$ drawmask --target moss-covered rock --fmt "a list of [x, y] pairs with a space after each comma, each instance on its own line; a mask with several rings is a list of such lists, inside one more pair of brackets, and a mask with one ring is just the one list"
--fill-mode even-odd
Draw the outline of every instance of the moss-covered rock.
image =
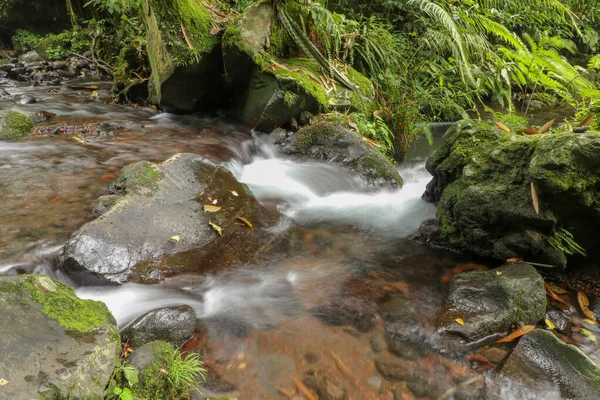
[[[277, 20], [271, 2], [263, 1], [254, 4], [246, 9], [239, 19], [228, 27], [223, 38], [223, 54], [226, 74], [235, 93], [233, 113], [234, 117], [253, 127], [266, 131], [285, 125], [305, 111], [314, 113], [335, 110], [360, 110], [368, 113], [374, 109], [374, 87], [370, 81], [348, 65], [342, 68], [349, 80], [359, 88], [360, 93], [344, 87], [324, 73], [318, 64], [304, 55], [295, 45], [283, 26]], [[296, 12], [307, 13], [303, 8], [295, 8], [288, 11], [294, 16]], [[287, 7], [295, 7], [291, 2]]]
[[143, 18], [147, 29], [148, 53], [152, 73], [149, 84], [149, 89], [151, 100], [165, 110], [176, 112], [191, 112], [199, 109], [215, 107], [219, 102], [219, 96], [222, 90], [220, 81], [222, 66], [219, 38], [211, 33], [212, 25], [212, 15], [202, 3], [194, 0], [182, 0], [174, 2], [167, 2], [156, 0], [141, 0]]
[[18, 112], [12, 111], [0, 111], [0, 140], [8, 140], [20, 138], [28, 134], [34, 126], [34, 122], [27, 116]]
[[[442, 145], [428, 161], [427, 168], [433, 176], [425, 194], [426, 198], [439, 204], [437, 220], [442, 239], [446, 243], [482, 256], [504, 260], [514, 257], [561, 267], [566, 265], [568, 253], [551, 245], [549, 240], [564, 229], [572, 233], [575, 241], [588, 250], [589, 257], [598, 257], [594, 228], [600, 221], [600, 133], [559, 133], [525, 136], [507, 134], [491, 124], [469, 120], [455, 123], [444, 136]], [[532, 183], [539, 202], [539, 214], [534, 208]]]
[[12, 277], [0, 277], [0, 305], [3, 316], [0, 320], [0, 375], [9, 382], [0, 387], [0, 398], [15, 399], [35, 398], [46, 399], [82, 399], [99, 400], [104, 398], [104, 390], [112, 374], [120, 349], [120, 339], [116, 322], [104, 304], [99, 302], [79, 299], [71, 288], [45, 275], [23, 275]]
[[392, 188], [402, 187], [402, 179], [397, 170], [381, 153], [369, 146], [356, 134], [338, 125], [322, 121], [305, 127], [288, 137], [280, 138], [274, 134], [273, 140], [279, 151], [285, 155], [302, 158], [337, 163], [357, 173], [371, 189]]
[[148, 399], [167, 399], [171, 398], [170, 387], [167, 377], [168, 372], [173, 362], [175, 349], [170, 343], [162, 341], [153, 341], [137, 349], [130, 357], [130, 364], [139, 370], [139, 383], [133, 387], [135, 398]]

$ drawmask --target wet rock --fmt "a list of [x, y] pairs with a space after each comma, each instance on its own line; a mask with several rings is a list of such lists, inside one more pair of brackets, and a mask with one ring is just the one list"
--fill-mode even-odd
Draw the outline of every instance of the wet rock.
[[68, 67], [68, 65], [63, 61], [57, 61], [52, 64], [53, 70], [57, 71], [67, 69]]
[[[600, 167], [600, 133], [591, 132], [525, 136], [507, 134], [491, 124], [473, 121], [459, 121], [445, 133], [442, 145], [428, 160], [427, 169], [434, 176], [423, 197], [438, 204], [437, 217], [441, 239], [454, 247], [486, 257], [504, 260], [516, 257], [562, 267], [566, 266], [567, 258], [577, 263], [577, 256], [572, 256], [551, 245], [549, 239], [562, 228], [567, 229], [579, 245], [588, 250], [588, 260], [599, 258], [595, 227], [600, 223], [600, 176], [597, 172]], [[533, 208], [531, 183], [533, 182], [539, 203], [539, 215]]]
[[22, 75], [26, 73], [26, 71], [24, 67], [16, 67], [16, 66], [9, 71], [9, 76], [14, 79], [18, 79], [20, 75]]
[[169, 383], [161, 371], [168, 371], [173, 363], [175, 349], [170, 343], [159, 341], [155, 341], [144, 345], [133, 352], [129, 357], [130, 365], [138, 369], [139, 373], [139, 380], [138, 384], [132, 387], [134, 398], [155, 399], [167, 399], [172, 397], [170, 391]]
[[29, 63], [41, 61], [42, 57], [34, 50], [28, 52], [23, 54], [19, 57], [21, 62], [25, 63]]
[[45, 111], [39, 111], [41, 112], [32, 113], [28, 115], [31, 120], [35, 123], [39, 123], [47, 121], [55, 117], [56, 115], [57, 114]]
[[589, 309], [591, 310], [594, 315], [597, 321], [600, 321], [600, 297], [595, 296], [591, 296], [589, 300], [590, 300], [590, 304]]
[[194, 335], [196, 323], [196, 315], [194, 310], [190, 306], [184, 306], [164, 308], [152, 310], [136, 319], [121, 332], [123, 341], [128, 341], [129, 346], [135, 349], [147, 343], [158, 340], [168, 342], [176, 347], [180, 347]]
[[0, 88], [0, 98], [11, 98], [12, 96], [11, 94], [4, 89]]
[[25, 115], [14, 111], [0, 111], [0, 140], [7, 140], [16, 139], [25, 136], [30, 132], [34, 125], [33, 121]]
[[[439, 324], [442, 332], [461, 336], [469, 341], [474, 341], [495, 333], [510, 331], [519, 321], [529, 325], [534, 325], [545, 316], [547, 302], [543, 279], [532, 265], [522, 263], [506, 265], [495, 270], [466, 272], [455, 276], [450, 282], [445, 309], [440, 317]], [[460, 325], [455, 321], [458, 317], [464, 321], [464, 325]]]
[[59, 70], [58, 73], [62, 78], [72, 78], [76, 76], [76, 72], [71, 69], [62, 69], [64, 70]]
[[402, 186], [402, 179], [396, 169], [381, 153], [370, 147], [354, 133], [339, 126], [322, 122], [301, 129], [284, 140], [279, 139], [275, 144], [280, 152], [286, 155], [300, 158], [316, 160], [339, 164], [357, 173], [371, 189], [392, 188], [398, 188]]
[[106, 195], [98, 198], [94, 204], [92, 211], [92, 215], [98, 217], [104, 214], [110, 210], [120, 199], [121, 201], [121, 196], [117, 195]]
[[559, 332], [566, 334], [570, 332], [572, 324], [571, 318], [561, 311], [555, 310], [549, 310], [546, 314], [545, 318], [546, 318], [553, 322]]
[[36, 98], [30, 95], [22, 95], [18, 101], [18, 104], [24, 105], [29, 104], [33, 104], [37, 102]]
[[[166, 111], [184, 113], [202, 109], [218, 107], [220, 96], [223, 92], [221, 85], [221, 73], [222, 63], [220, 38], [211, 34], [212, 24], [212, 14], [202, 3], [191, 1], [167, 3], [155, 0], [143, 0], [141, 4], [143, 12], [143, 18], [147, 29], [148, 55], [152, 73], [149, 84], [150, 100]], [[173, 35], [168, 32], [181, 32], [181, 25], [186, 27], [189, 46], [182, 34]], [[195, 49], [193, 55], [189, 51], [190, 46]]]
[[1, 65], [0, 66], [0, 70], [7, 72], [10, 72], [16, 66], [13, 64], [3, 64]]
[[537, 329], [522, 338], [507, 361], [503, 369], [502, 374], [516, 380], [551, 384], [559, 389], [563, 398], [590, 399], [597, 399], [600, 392], [600, 367], [574, 346], [565, 344], [549, 331]]
[[[71, 237], [65, 248], [65, 267], [72, 271], [100, 275], [117, 282], [131, 280], [139, 282], [158, 281], [166, 274], [202, 271], [206, 272], [229, 267], [252, 260], [276, 242], [279, 236], [266, 230], [279, 221], [279, 214], [275, 209], [262, 206], [252, 195], [247, 187], [239, 183], [229, 171], [194, 154], [179, 154], [161, 164], [141, 162], [125, 167], [117, 180], [110, 185], [111, 193], [121, 195], [121, 199], [99, 218], [85, 225]], [[215, 212], [206, 212], [202, 209], [205, 205], [223, 207]], [[236, 217], [243, 217], [253, 224], [252, 230]]]
[[53, 71], [49, 72], [43, 73], [37, 76], [37, 79], [44, 85], [60, 85], [61, 79], [61, 75], [56, 71]]
[[122, 129], [123, 127], [119, 125], [113, 124], [106, 122], [102, 122], [97, 128], [99, 131], [106, 132]]
[[288, 382], [291, 376], [295, 376], [297, 372], [294, 360], [282, 354], [269, 354], [257, 359], [255, 365], [257, 366], [258, 372], [256, 379], [259, 389], [266, 395], [265, 398], [278, 398], [281, 394], [277, 389], [273, 382]]
[[501, 363], [505, 359], [508, 354], [507, 350], [503, 348], [493, 347], [489, 347], [484, 349], [479, 353], [483, 356], [492, 364], [497, 365]]
[[21, 275], [13, 277], [0, 277], [0, 305], [2, 309], [0, 326], [0, 376], [8, 382], [0, 388], [0, 397], [8, 399], [67, 399], [102, 399], [120, 351], [120, 340], [115, 320], [103, 303], [77, 298], [70, 287], [43, 275]]

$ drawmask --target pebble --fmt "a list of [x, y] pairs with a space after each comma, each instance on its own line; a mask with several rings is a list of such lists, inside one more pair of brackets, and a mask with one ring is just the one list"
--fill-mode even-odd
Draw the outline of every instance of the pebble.
[[37, 102], [36, 98], [30, 95], [24, 95], [18, 100], [18, 104], [24, 105], [28, 104], [32, 104]]

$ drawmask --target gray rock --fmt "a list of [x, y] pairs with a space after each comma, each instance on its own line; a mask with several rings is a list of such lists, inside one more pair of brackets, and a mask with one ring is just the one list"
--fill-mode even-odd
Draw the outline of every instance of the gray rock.
[[[247, 188], [238, 182], [229, 171], [194, 154], [179, 154], [161, 164], [141, 162], [125, 167], [119, 179], [110, 185], [111, 193], [121, 195], [121, 199], [99, 218], [83, 226], [65, 245], [66, 267], [76, 271], [100, 275], [117, 282], [131, 280], [139, 282], [150, 282], [162, 279], [164, 273], [178, 273], [229, 267], [252, 259], [268, 245], [275, 242], [278, 236], [265, 230], [279, 221], [279, 213], [274, 209], [260, 205]], [[204, 205], [213, 205], [214, 200], [223, 209], [213, 213], [203, 211]], [[252, 222], [253, 230], [237, 220], [237, 216], [242, 216]], [[209, 222], [222, 229], [222, 237]]]
[[0, 88], [0, 98], [11, 98], [12, 96], [11, 94], [4, 89]]
[[378, 151], [370, 147], [354, 133], [339, 126], [327, 123], [319, 123], [303, 128], [286, 138], [278, 134], [274, 138], [274, 143], [280, 153], [294, 157], [336, 163], [356, 172], [371, 189], [390, 188], [398, 188], [402, 186], [402, 179], [394, 166]]
[[[522, 263], [506, 265], [495, 270], [487, 271], [475, 271], [459, 274], [450, 281], [449, 290], [445, 309], [440, 318], [439, 324], [442, 332], [458, 335], [470, 341], [474, 341], [495, 333], [509, 332], [519, 321], [529, 325], [534, 325], [545, 316], [547, 302], [543, 279], [532, 265]], [[464, 321], [464, 325], [460, 325], [455, 321], [458, 317]]]
[[94, 204], [92, 211], [92, 215], [98, 217], [104, 214], [110, 210], [120, 199], [121, 201], [121, 196], [117, 195], [106, 195], [98, 198]]
[[3, 64], [1, 65], [0, 66], [0, 70], [7, 72], [10, 72], [16, 66], [13, 64]]
[[0, 278], [0, 305], [2, 312], [0, 324], [0, 377], [9, 382], [0, 388], [0, 398], [13, 400], [50, 399], [81, 399], [100, 400], [104, 398], [104, 391], [112, 374], [120, 349], [118, 330], [114, 319], [104, 304], [95, 301], [78, 299], [71, 288], [46, 276], [38, 275], [23, 275]]
[[50, 112], [44, 111], [39, 111], [41, 112], [32, 113], [28, 115], [31, 120], [35, 123], [39, 123], [47, 121], [56, 116], [56, 114]]
[[9, 72], [9, 76], [14, 79], [16, 79], [21, 75], [25, 74], [26, 72], [25, 68], [23, 67], [14, 67], [16, 68], [12, 68]]
[[121, 332], [123, 340], [128, 342], [130, 347], [134, 349], [142, 346], [147, 343], [158, 340], [171, 343], [174, 347], [180, 347], [195, 334], [196, 315], [194, 310], [190, 306], [182, 305], [184, 306], [164, 308], [152, 310], [141, 316], [134, 321]]
[[520, 339], [512, 354], [507, 361], [502, 371], [503, 375], [519, 381], [530, 382], [536, 382], [536, 387], [545, 386], [554, 386], [559, 390], [563, 398], [589, 400], [599, 399], [600, 393], [600, 367], [574, 346], [565, 344], [549, 331], [537, 329]]
[[72, 78], [76, 76], [76, 73], [71, 69], [62, 69], [57, 71], [61, 77], [66, 78]]
[[571, 329], [572, 323], [571, 318], [561, 311], [555, 310], [549, 310], [546, 314], [545, 318], [546, 318], [553, 322], [559, 332], [564, 333], [569, 333]]
[[52, 64], [53, 69], [57, 71], [66, 69], [68, 68], [67, 64], [63, 61], [57, 61]]
[[18, 104], [24, 105], [29, 104], [33, 104], [37, 102], [36, 98], [30, 95], [22, 95], [20, 99], [18, 100]]

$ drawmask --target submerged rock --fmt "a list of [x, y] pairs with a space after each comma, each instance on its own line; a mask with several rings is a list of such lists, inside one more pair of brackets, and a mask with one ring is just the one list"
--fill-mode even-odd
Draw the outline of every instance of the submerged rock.
[[[341, 110], [361, 110], [366, 112], [373, 111], [375, 91], [372, 82], [349, 66], [344, 66], [343, 70], [349, 80], [358, 90], [349, 89], [322, 72], [322, 67], [316, 62], [310, 59], [306, 59], [280, 22], [277, 22], [277, 12], [270, 1], [259, 1], [248, 7], [236, 21], [228, 26], [223, 37], [223, 60], [234, 98], [233, 117], [254, 128], [264, 131], [271, 131], [278, 127], [294, 125], [303, 112], [317, 113], [336, 109]], [[296, 16], [304, 14], [306, 22], [310, 21], [305, 9], [294, 5], [290, 2], [280, 2], [276, 8], [284, 8], [288, 14]]]
[[[141, 282], [159, 281], [167, 274], [187, 272], [205, 272], [225, 268], [252, 260], [279, 236], [266, 230], [279, 221], [279, 213], [273, 208], [268, 208], [259, 204], [247, 187], [239, 183], [229, 171], [199, 156], [192, 154], [179, 154], [161, 164], [154, 164], [143, 161], [125, 167], [120, 177], [110, 185], [111, 192], [122, 197], [118, 200], [112, 197], [103, 205], [109, 209], [97, 219], [85, 225], [71, 237], [65, 247], [65, 267], [72, 272], [101, 276], [116, 282], [132, 281]], [[240, 217], [252, 224], [251, 228]], [[206, 205], [209, 212], [203, 210]]]
[[18, 100], [18, 104], [24, 105], [29, 104], [33, 104], [37, 102], [37, 101], [34, 96], [28, 95], [24, 95]]
[[339, 164], [357, 173], [371, 189], [391, 188], [395, 189], [402, 187], [402, 179], [395, 167], [381, 153], [369, 146], [356, 134], [337, 125], [326, 123], [319, 123], [302, 128], [290, 137], [274, 136], [274, 143], [279, 151], [288, 156], [292, 156]]
[[[561, 244], [553, 247], [550, 243], [566, 230], [573, 234], [573, 240], [588, 251], [588, 257], [598, 257], [596, 228], [600, 221], [600, 133], [569, 133], [534, 135], [510, 135], [488, 123], [466, 120], [455, 124], [446, 132], [441, 146], [428, 161], [427, 169], [434, 176], [423, 197], [438, 204], [437, 219], [441, 239], [447, 244], [486, 257], [504, 260], [515, 257], [560, 267], [566, 266], [568, 253], [562, 248], [574, 249], [567, 241], [559, 240]], [[535, 210], [533, 196], [539, 205], [539, 213]]]
[[120, 351], [120, 339], [115, 320], [102, 302], [78, 299], [70, 287], [43, 275], [22, 275], [13, 277], [0, 277], [0, 304], [2, 311], [0, 322], [0, 377], [9, 382], [0, 387], [0, 397], [4, 399], [31, 399], [35, 398], [52, 399], [102, 399]]
[[597, 399], [600, 395], [600, 367], [574, 346], [565, 344], [549, 331], [537, 329], [521, 338], [502, 370], [502, 374], [518, 381], [522, 381], [535, 387], [555, 387], [560, 393], [562, 398], [573, 399]]
[[[545, 316], [547, 302], [543, 279], [531, 265], [524, 263], [506, 265], [495, 270], [466, 272], [455, 276], [450, 282], [445, 310], [440, 317], [439, 324], [442, 332], [458, 335], [470, 341], [478, 340], [492, 334], [506, 332], [513, 328], [520, 322], [533, 326]], [[458, 317], [464, 321], [464, 326], [455, 321]]]
[[184, 306], [164, 308], [152, 310], [141, 316], [134, 321], [121, 332], [123, 340], [128, 342], [129, 346], [135, 349], [149, 342], [160, 340], [168, 342], [176, 347], [180, 347], [194, 335], [196, 323], [196, 315], [194, 310], [190, 306], [182, 305]]
[[33, 121], [27, 116], [18, 112], [12, 111], [0, 111], [0, 140], [8, 140], [20, 138], [28, 134], [34, 126]]
[[222, 65], [219, 38], [211, 34], [212, 24], [212, 16], [202, 3], [192, 0], [182, 0], [175, 2], [166, 2], [158, 0], [143, 0], [141, 4], [142, 16], [147, 29], [148, 45], [148, 55], [152, 73], [149, 84], [149, 89], [151, 100], [165, 110], [179, 113], [196, 111], [200, 109], [213, 108], [218, 104], [221, 93], [221, 73]]

